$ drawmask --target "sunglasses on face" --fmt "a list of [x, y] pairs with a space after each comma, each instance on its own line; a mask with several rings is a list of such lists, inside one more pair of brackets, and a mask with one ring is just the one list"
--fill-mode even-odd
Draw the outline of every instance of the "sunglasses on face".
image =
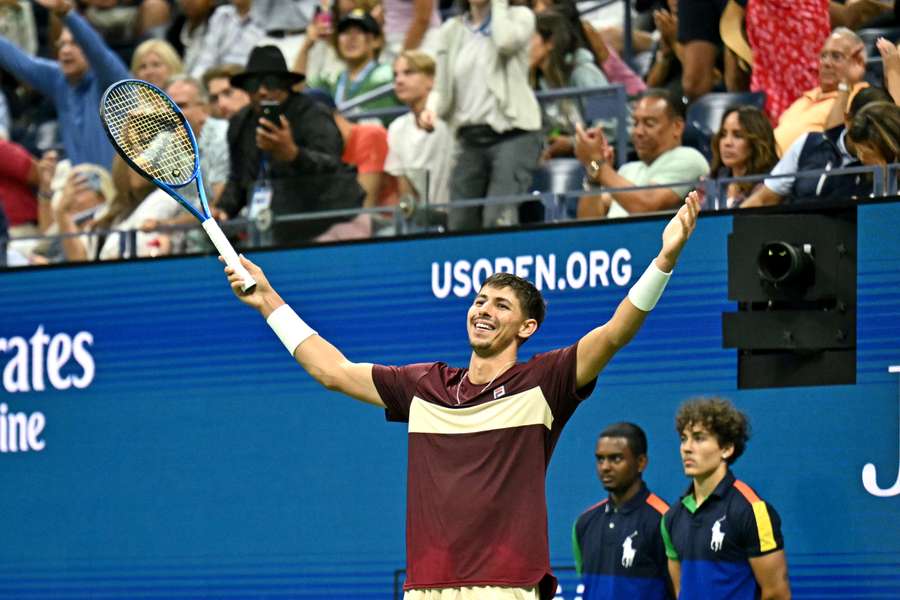
[[268, 75], [248, 77], [245, 81], [243, 86], [246, 91], [250, 93], [255, 93], [263, 86], [270, 90], [278, 90], [289, 91], [291, 87], [291, 81], [286, 77], [276, 74], [270, 74]]

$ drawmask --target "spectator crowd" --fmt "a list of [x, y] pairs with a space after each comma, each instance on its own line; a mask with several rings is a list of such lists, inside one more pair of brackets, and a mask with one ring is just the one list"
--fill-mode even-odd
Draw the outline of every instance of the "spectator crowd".
[[[0, 267], [152, 256], [212, 249], [193, 218], [116, 156], [97, 113], [101, 95], [114, 82], [134, 76], [164, 89], [184, 113], [197, 138], [203, 177], [214, 215], [238, 245], [292, 244], [396, 234], [404, 221], [432, 231], [466, 231], [543, 220], [524, 199], [533, 193], [572, 193], [578, 200], [566, 206], [568, 218], [599, 219], [675, 209], [692, 188], [704, 189], [707, 207], [733, 208], [869, 197], [874, 190], [895, 190], [900, 152], [900, 11], [896, 2], [807, 0], [637, 0], [632, 31], [622, 31], [622, 20], [567, 0], [220, 0], [11, 0], [0, 2]], [[629, 101], [606, 115], [590, 108], [590, 94], [619, 85]], [[540, 175], [562, 171], [568, 175], [564, 186]]]

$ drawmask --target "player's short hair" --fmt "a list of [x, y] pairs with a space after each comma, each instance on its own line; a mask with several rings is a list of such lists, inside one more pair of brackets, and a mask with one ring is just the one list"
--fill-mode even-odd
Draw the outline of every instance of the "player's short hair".
[[512, 289], [518, 300], [526, 317], [537, 320], [538, 327], [542, 324], [546, 314], [546, 304], [540, 292], [530, 281], [510, 273], [499, 272], [492, 275], [485, 280], [481, 288], [488, 286], [498, 288], [508, 287]]
[[733, 446], [734, 451], [726, 461], [731, 466], [743, 453], [750, 436], [750, 424], [747, 416], [726, 399], [717, 397], [707, 398], [694, 398], [683, 403], [676, 414], [675, 425], [676, 432], [680, 435], [691, 425], [698, 424], [706, 428], [717, 440], [720, 447]]
[[619, 422], [608, 426], [599, 434], [598, 439], [603, 438], [624, 438], [635, 457], [647, 454], [648, 448], [647, 438], [645, 432], [638, 425], [628, 422]]

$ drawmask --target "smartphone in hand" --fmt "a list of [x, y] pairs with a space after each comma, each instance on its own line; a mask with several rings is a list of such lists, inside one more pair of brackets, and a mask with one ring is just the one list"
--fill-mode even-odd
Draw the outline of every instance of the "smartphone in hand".
[[282, 114], [282, 108], [280, 103], [273, 101], [263, 101], [261, 104], [261, 117], [266, 119], [278, 127], [280, 127], [280, 117]]

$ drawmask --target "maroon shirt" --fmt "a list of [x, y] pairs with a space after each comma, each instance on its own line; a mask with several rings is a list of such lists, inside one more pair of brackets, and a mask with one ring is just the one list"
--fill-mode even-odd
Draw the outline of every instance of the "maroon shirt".
[[537, 355], [526, 363], [514, 365], [489, 385], [469, 383], [465, 369], [452, 368], [443, 363], [418, 364], [401, 367], [374, 366], [373, 381], [386, 407], [387, 420], [409, 422], [407, 522], [407, 576], [405, 589], [481, 586], [541, 587], [541, 598], [551, 598], [557, 588], [549, 566], [545, 477], [549, 460], [562, 429], [580, 402], [591, 394], [596, 381], [576, 390], [576, 345]]

